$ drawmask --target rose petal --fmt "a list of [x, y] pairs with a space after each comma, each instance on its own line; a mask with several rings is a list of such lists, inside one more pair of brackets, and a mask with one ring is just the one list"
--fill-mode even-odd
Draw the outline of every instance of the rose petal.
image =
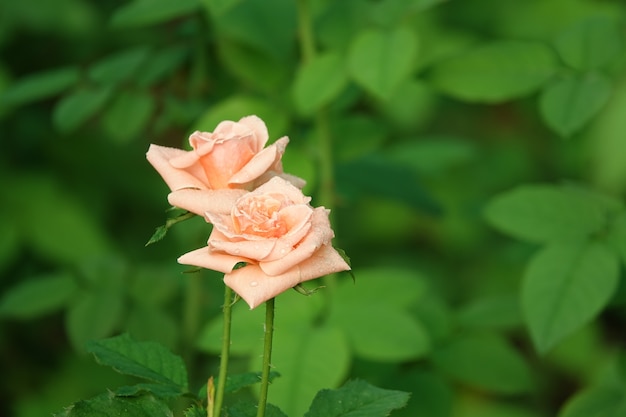
[[213, 252], [225, 252], [232, 255], [241, 256], [257, 261], [266, 258], [272, 251], [276, 243], [276, 240], [264, 240], [250, 241], [244, 240], [237, 242], [233, 242], [225, 240], [218, 240], [213, 237], [208, 242], [209, 246]]
[[269, 194], [281, 194], [283, 195], [294, 204], [307, 204], [310, 202], [311, 198], [303, 194], [301, 190], [286, 180], [277, 176], [276, 176], [260, 186], [250, 193], [250, 196]]
[[173, 191], [185, 188], [189, 188], [208, 189], [208, 184], [202, 182], [200, 178], [204, 178], [201, 168], [197, 169], [192, 168], [184, 169], [174, 166], [171, 162], [180, 158], [186, 157], [190, 152], [178, 149], [151, 144], [146, 154], [146, 158], [161, 176], [171, 190]]
[[256, 152], [260, 152], [261, 148], [262, 150], [269, 138], [268, 130], [263, 120], [258, 117], [254, 115], [250, 115], [242, 118], [239, 121], [239, 123], [244, 125], [251, 129], [254, 133], [257, 141], [256, 144], [257, 145]]
[[304, 188], [306, 184], [306, 180], [303, 179], [293, 175], [289, 174], [282, 172], [284, 173], [277, 174], [277, 177], [278, 176], [289, 182], [296, 187], [300, 189]]
[[288, 232], [284, 235], [278, 238], [273, 250], [265, 259], [259, 259], [265, 262], [272, 261], [284, 258], [287, 254], [291, 252], [294, 248], [309, 232], [311, 228], [311, 218], [314, 212], [310, 206], [301, 204], [287, 207], [280, 211], [281, 218], [285, 220], [288, 226]]
[[277, 276], [267, 276], [258, 265], [249, 265], [226, 274], [223, 281], [248, 303], [251, 309], [289, 289], [302, 282], [313, 279], [332, 273], [351, 269], [332, 246], [324, 245], [308, 259], [300, 264]]
[[322, 245], [329, 244], [334, 236], [334, 233], [330, 226], [328, 215], [329, 211], [322, 207], [319, 207], [314, 210], [311, 220], [311, 229], [306, 237], [301, 241], [297, 247], [280, 259], [260, 262], [260, 268], [267, 274], [271, 276], [279, 275], [310, 258]]
[[261, 150], [251, 159], [236, 173], [229, 179], [229, 184], [245, 184], [253, 181], [259, 178], [271, 168], [282, 156], [289, 141], [288, 137], [283, 137], [271, 145], [266, 148]]
[[214, 253], [206, 246], [184, 254], [177, 259], [178, 263], [188, 265], [196, 266], [217, 271], [224, 273], [230, 273], [235, 265], [240, 262], [250, 262], [250, 260], [246, 258], [220, 253]]
[[168, 194], [168, 200], [171, 205], [184, 209], [204, 217], [206, 212], [215, 213], [216, 217], [219, 214], [229, 214], [235, 202], [242, 196], [248, 192], [244, 190], [235, 189], [205, 190], [182, 189]]

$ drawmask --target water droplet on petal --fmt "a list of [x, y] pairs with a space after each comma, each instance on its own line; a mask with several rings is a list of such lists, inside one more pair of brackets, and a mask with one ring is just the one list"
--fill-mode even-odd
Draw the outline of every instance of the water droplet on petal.
[[237, 254], [241, 253], [240, 252], [240, 250], [241, 249], [238, 248], [234, 249], [234, 253]]
[[280, 248], [280, 254], [285, 254], [286, 250], [287, 249], [282, 248], [281, 250]]
[[258, 282], [254, 281], [253, 280], [250, 284], [251, 287], [256, 287], [258, 284]]

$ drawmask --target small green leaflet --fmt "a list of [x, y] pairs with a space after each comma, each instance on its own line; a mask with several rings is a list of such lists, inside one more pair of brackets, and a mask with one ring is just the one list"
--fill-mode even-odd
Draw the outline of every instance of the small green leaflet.
[[186, 211], [182, 212], [174, 217], [168, 218], [165, 224], [157, 227], [154, 233], [145, 246], [148, 246], [161, 240], [165, 237], [169, 228], [178, 223], [191, 218], [196, 214]]

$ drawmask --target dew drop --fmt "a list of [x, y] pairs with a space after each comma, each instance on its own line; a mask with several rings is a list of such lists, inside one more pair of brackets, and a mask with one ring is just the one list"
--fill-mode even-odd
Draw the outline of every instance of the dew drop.
[[253, 280], [250, 284], [251, 287], [255, 287], [258, 286], [258, 282], [254, 281]]
[[237, 248], [233, 250], [234, 254], [238, 254], [240, 253], [240, 249], [238, 248]]
[[287, 249], [282, 248], [281, 250], [280, 248], [280, 254], [285, 254], [286, 250]]

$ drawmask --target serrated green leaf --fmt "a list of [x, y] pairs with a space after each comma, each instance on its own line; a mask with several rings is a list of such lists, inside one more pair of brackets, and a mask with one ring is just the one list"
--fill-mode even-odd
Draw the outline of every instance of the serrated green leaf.
[[179, 387], [175, 385], [171, 385], [151, 383], [142, 383], [129, 386], [122, 386], [115, 389], [115, 395], [123, 397], [135, 397], [148, 394], [153, 395], [159, 398], [170, 399], [180, 397], [183, 393]]
[[610, 97], [612, 85], [609, 79], [601, 74], [590, 73], [583, 76], [563, 78], [546, 86], [540, 98], [540, 107], [542, 115], [548, 125], [562, 136], [568, 137], [582, 128], [601, 110]]
[[0, 94], [0, 106], [19, 106], [31, 102], [54, 96], [61, 93], [74, 84], [79, 80], [80, 73], [78, 69], [74, 67], [61, 68], [28, 75], [16, 81]]
[[177, 214], [167, 219], [164, 225], [157, 227], [155, 231], [151, 237], [145, 245], [148, 246], [157, 242], [163, 239], [166, 235], [169, 229], [176, 224], [183, 221], [194, 217], [196, 214], [189, 212], [185, 211], [181, 213], [177, 210]]
[[462, 100], [473, 102], [483, 102], [494, 103], [521, 97], [531, 93], [543, 85], [555, 72], [558, 67], [555, 57], [550, 48], [541, 43], [522, 41], [503, 40], [480, 46], [457, 56], [452, 57], [435, 64], [430, 75], [430, 79], [435, 86], [445, 93]]
[[502, 394], [517, 394], [529, 391], [533, 385], [529, 368], [522, 356], [498, 336], [492, 335], [462, 336], [451, 340], [448, 344], [441, 346], [433, 352], [432, 359], [435, 365], [443, 372], [459, 381], [474, 387]]
[[108, 99], [110, 98], [113, 91], [112, 86], [104, 86], [100, 87], [86, 87], [64, 96], [56, 105], [53, 112], [53, 121], [57, 129], [64, 133], [68, 133], [73, 131], [79, 127], [103, 108]]
[[148, 92], [130, 91], [124, 91], [116, 96], [103, 114], [102, 123], [105, 133], [118, 142], [127, 142], [142, 133], [154, 111], [155, 107], [155, 103], [153, 98]]
[[555, 41], [555, 46], [564, 61], [573, 68], [583, 71], [597, 69], [607, 65], [623, 51], [624, 39], [621, 24], [604, 16], [594, 16], [579, 21], [569, 27], [559, 34]]
[[292, 89], [292, 94], [296, 107], [301, 114], [306, 115], [311, 115], [337, 97], [346, 86], [348, 81], [344, 58], [339, 53], [331, 52], [317, 55], [314, 60], [301, 66], [297, 71]]
[[[233, 393], [241, 389], [261, 382], [261, 372], [248, 372], [248, 373], [229, 375], [226, 380], [225, 391], [227, 393]], [[269, 381], [272, 382], [275, 378], [280, 376], [280, 373], [274, 371], [270, 371], [269, 377]]]
[[160, 344], [153, 342], [135, 342], [127, 333], [113, 338], [89, 342], [86, 349], [92, 353], [98, 362], [103, 365], [109, 366], [121, 373], [138, 377], [162, 384], [178, 387], [183, 392], [187, 391], [187, 373], [184, 363], [180, 357], [172, 353]]
[[399, 26], [392, 30], [387, 31], [375, 29], [368, 29], [358, 34], [350, 47], [348, 54], [348, 69], [353, 79], [369, 92], [384, 100], [390, 98], [396, 90], [410, 75], [414, 67], [418, 49], [418, 39], [414, 32], [407, 28]]
[[135, 0], [124, 5], [115, 11], [111, 19], [111, 25], [116, 28], [134, 28], [163, 23], [192, 13], [199, 9], [201, 4], [199, 0], [180, 0], [176, 1], [162, 0]]
[[184, 413], [184, 417], [205, 417], [208, 415], [208, 411], [204, 408], [196, 405], [195, 404], [185, 410]]
[[361, 380], [354, 380], [335, 390], [323, 390], [318, 393], [313, 401], [309, 410], [304, 417], [383, 417], [388, 416], [391, 411], [404, 407], [409, 399], [410, 393], [401, 391], [387, 390], [375, 387]]
[[626, 414], [626, 393], [623, 388], [611, 387], [593, 387], [580, 392], [568, 400], [560, 411], [557, 417], [588, 417], [592, 416], [605, 417], [620, 417]]
[[0, 300], [0, 316], [9, 317], [14, 317], [24, 319], [32, 318], [46, 314], [58, 309], [67, 304], [78, 288], [74, 277], [68, 272], [60, 272], [58, 273], [39, 277], [22, 282], [11, 288], [3, 294]]
[[564, 188], [547, 185], [523, 185], [499, 195], [492, 199], [486, 207], [485, 216], [491, 225], [501, 231], [517, 238], [534, 242], [546, 242], [560, 240], [569, 240], [573, 238], [583, 238], [601, 231], [606, 225], [606, 208], [595, 199], [591, 199], [584, 195]]
[[[253, 417], [257, 416], [258, 404], [250, 401], [239, 401], [235, 404], [227, 407], [227, 417]], [[272, 404], [266, 404], [265, 415], [267, 417], [286, 417], [288, 416], [279, 409], [279, 408]]]
[[145, 61], [147, 60], [151, 53], [150, 49], [142, 46], [117, 52], [99, 61], [90, 67], [88, 74], [91, 79], [101, 84], [115, 84], [127, 80], [134, 75]]
[[88, 341], [108, 336], [116, 329], [122, 318], [125, 309], [123, 295], [117, 292], [109, 290], [94, 292], [86, 292], [80, 295], [76, 300], [69, 308], [66, 313], [66, 326], [69, 338], [76, 350], [82, 351]]
[[615, 254], [601, 243], [571, 240], [566, 242], [557, 242], [546, 247], [535, 256], [528, 265], [522, 284], [522, 307], [525, 319], [534, 343], [539, 352], [544, 353], [568, 335], [590, 321], [606, 306], [617, 287], [619, 280], [619, 259]]
[[55, 417], [117, 417], [122, 416], [145, 417], [173, 417], [173, 414], [166, 404], [151, 396], [129, 397], [118, 397], [111, 393], [106, 393], [91, 399], [78, 401], [63, 411], [55, 414]]

